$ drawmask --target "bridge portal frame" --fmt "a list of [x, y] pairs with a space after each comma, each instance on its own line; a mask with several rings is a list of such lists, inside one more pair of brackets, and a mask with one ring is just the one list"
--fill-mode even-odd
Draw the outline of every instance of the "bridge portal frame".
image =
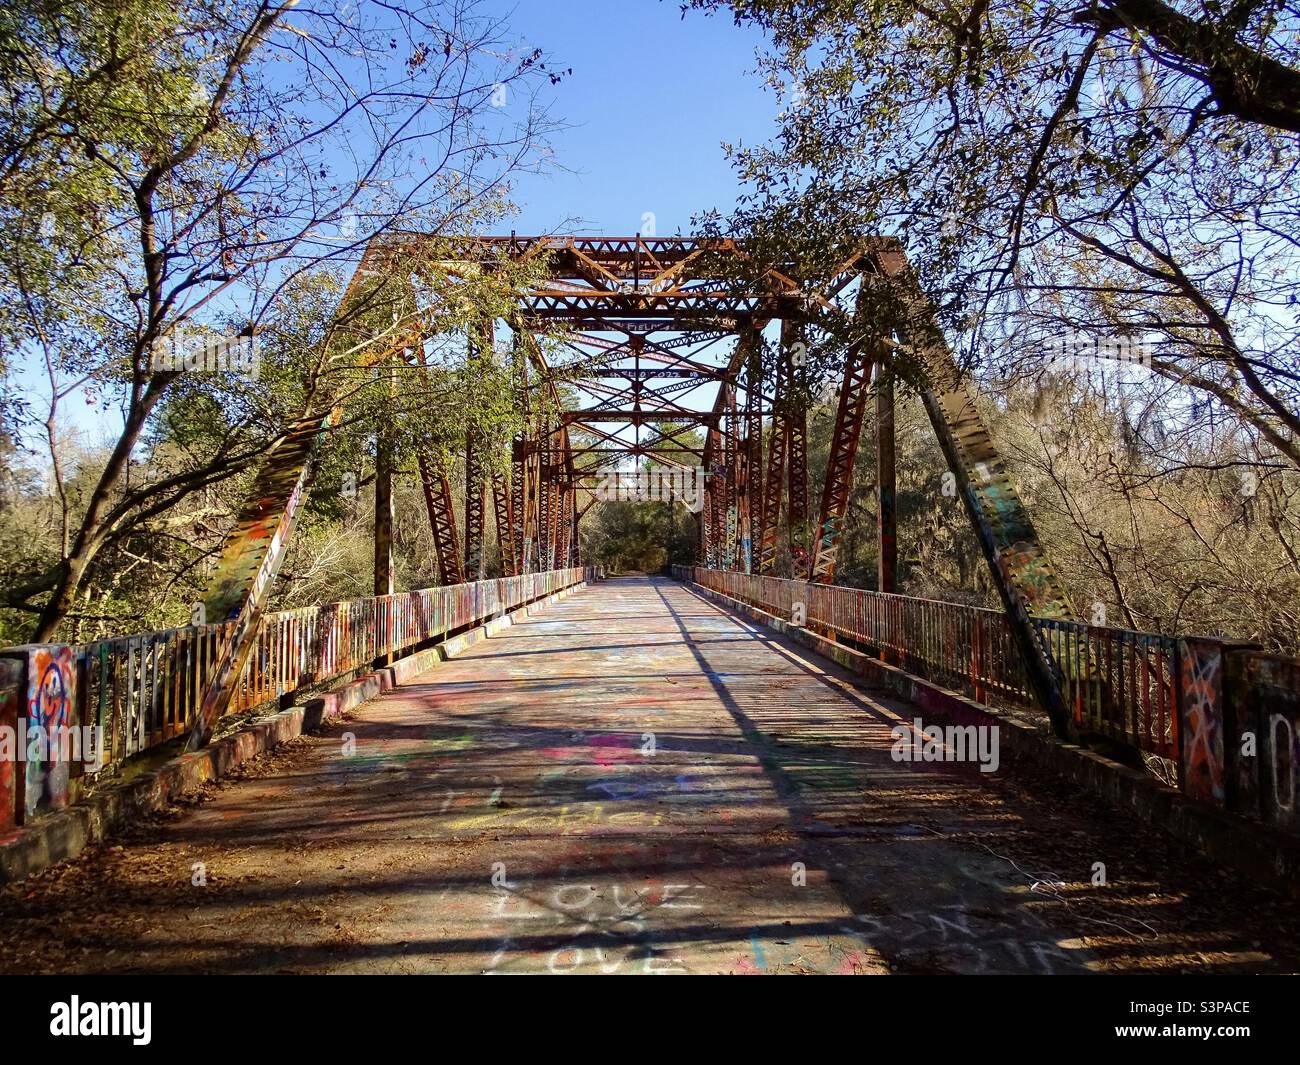
[[[592, 482], [624, 458], [682, 468], [685, 456], [705, 469], [704, 499], [698, 522], [700, 562], [765, 575], [788, 557], [796, 576], [813, 583], [832, 584], [862, 431], [874, 398], [879, 586], [892, 591], [897, 583], [893, 403], [894, 381], [907, 378], [917, 387], [1027, 663], [1032, 686], [1060, 735], [1069, 732], [1059, 676], [1029, 617], [1074, 617], [1067, 600], [899, 242], [873, 236], [857, 243], [816, 280], [802, 279], [798, 263], [763, 263], [745, 242], [727, 237], [430, 236], [400, 232], [376, 238], [366, 249], [338, 309], [341, 317], [382, 290], [400, 290], [408, 307], [389, 330], [361, 339], [367, 360], [422, 364], [426, 339], [414, 283], [421, 277], [489, 276], [506, 262], [539, 264], [541, 280], [511, 295], [512, 371], [528, 412], [526, 431], [511, 444], [510, 478], [485, 478], [472, 432], [463, 442], [467, 502], [460, 536], [448, 473], [421, 455], [419, 470], [443, 584], [482, 575], [486, 501], [492, 502], [503, 573], [579, 565], [578, 523], [596, 500]], [[230, 701], [336, 409], [306, 411], [260, 470], [250, 503], [223, 548], [206, 598], [210, 618], [239, 620], [191, 736], [191, 748], [205, 742]], [[836, 374], [835, 419], [816, 517], [808, 540], [806, 436], [809, 400], [802, 338], [820, 327], [848, 336]], [[536, 333], [558, 326], [582, 360], [552, 369]], [[496, 319], [483, 319], [470, 334], [471, 361], [496, 359]], [[779, 320], [782, 339], [771, 366], [763, 366], [763, 329]], [[596, 399], [592, 406], [566, 409], [560, 387], [581, 387]], [[709, 409], [690, 407], [682, 398], [707, 384], [716, 390]], [[734, 337], [735, 345], [723, 360], [701, 357], [697, 352]], [[388, 541], [376, 546], [376, 588], [391, 560]], [[704, 432], [703, 447], [679, 437], [683, 427]], [[388, 537], [390, 525], [377, 510], [377, 538]], [[540, 388], [551, 402], [529, 405]]]

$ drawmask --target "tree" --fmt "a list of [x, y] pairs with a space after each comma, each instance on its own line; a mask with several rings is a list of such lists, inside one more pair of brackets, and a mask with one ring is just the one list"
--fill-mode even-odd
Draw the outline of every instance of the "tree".
[[728, 227], [764, 246], [812, 258], [858, 233], [898, 234], [969, 367], [985, 370], [1015, 365], [1027, 376], [1041, 371], [1044, 339], [1073, 329], [1097, 339], [1134, 338], [1155, 375], [1199, 392], [1292, 466], [1300, 466], [1300, 354], [1293, 286], [1300, 205], [1295, 196], [1300, 59], [1293, 31], [1296, 9], [1284, 0], [1175, 7], [1153, 0], [1066, 3], [976, 0], [968, 5], [891, 0], [863, 5], [852, 0], [691, 0], [687, 7], [730, 10], [770, 31], [773, 46], [760, 67], [787, 104], [775, 143], [733, 151], [737, 169], [750, 185]]
[[[458, 233], [500, 215], [510, 174], [537, 165], [547, 124], [537, 105], [536, 85], [553, 81], [539, 52], [510, 50], [501, 25], [464, 0], [401, 5], [364, 3], [331, 10], [239, 1], [164, 4], [94, 0], [87, 3], [31, 3], [8, 7], [0, 26], [6, 125], [0, 131], [0, 213], [18, 223], [0, 247], [5, 277], [0, 286], [0, 336], [10, 357], [41, 366], [49, 386], [42, 426], [60, 511], [58, 558], [38, 571], [14, 576], [4, 602], [38, 617], [31, 637], [48, 641], [69, 612], [100, 552], [120, 545], [133, 529], [255, 462], [312, 404], [333, 403], [356, 387], [369, 345], [390, 341], [407, 323], [373, 318], [392, 303], [385, 292], [353, 305], [353, 321], [307, 330], [306, 344], [281, 353], [268, 383], [251, 383], [232, 374], [205, 382], [155, 364], [159, 348], [188, 330], [223, 336], [281, 331], [294, 301], [321, 283], [321, 270], [352, 262], [377, 233]], [[56, 442], [62, 407], [82, 391], [121, 417], [120, 428], [92, 486], [72, 500]], [[138, 449], [204, 412], [209, 420], [180, 466], [154, 463], [140, 480], [133, 475]], [[9, 417], [29, 431], [42, 416], [10, 407]]]

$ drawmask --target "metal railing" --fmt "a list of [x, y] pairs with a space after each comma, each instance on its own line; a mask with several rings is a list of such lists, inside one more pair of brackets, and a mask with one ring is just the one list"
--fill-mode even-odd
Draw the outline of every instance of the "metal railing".
[[[568, 588], [593, 575], [591, 570], [571, 568], [293, 609], [266, 615], [227, 712], [237, 713], [267, 704], [281, 697], [370, 666], [383, 656], [398, 655], [445, 635]], [[101, 726], [106, 767], [188, 732], [236, 622], [229, 621], [73, 645], [72, 650], [77, 723]]]
[[[926, 599], [728, 571], [676, 566], [672, 576], [696, 583], [791, 621], [800, 603], [805, 625], [839, 634], [908, 672], [959, 691], [981, 702], [1036, 708], [1009, 622], [1002, 611]], [[1052, 619], [1033, 618], [1040, 641], [1058, 669], [1063, 697], [1078, 729], [1105, 735], [1143, 751], [1176, 761], [1178, 757], [1178, 638]]]
[[1179, 704], [1182, 666], [1178, 637], [1055, 619], [1031, 618], [1041, 641], [1057, 667], [1062, 695], [1078, 729], [1108, 736], [1140, 750], [1175, 762], [1179, 757]]

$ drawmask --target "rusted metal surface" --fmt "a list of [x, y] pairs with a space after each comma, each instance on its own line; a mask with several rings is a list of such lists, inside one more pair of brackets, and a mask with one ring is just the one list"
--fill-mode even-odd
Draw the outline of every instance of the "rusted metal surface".
[[863, 340], [856, 340], [847, 351], [837, 405], [820, 506], [811, 576], [812, 581], [829, 584], [833, 581], [843, 520], [852, 490], [856, 457], [868, 402], [872, 367], [879, 354]]
[[[779, 534], [787, 452], [789, 444], [789, 429], [786, 411], [778, 404], [773, 410], [768, 437], [766, 464], [763, 476], [763, 510], [756, 552], [757, 558], [755, 571], [761, 574], [770, 574], [775, 571], [780, 538]], [[789, 349], [783, 344], [775, 377], [775, 394], [783, 397], [788, 389], [791, 370]]]
[[757, 333], [752, 331], [742, 336], [741, 345], [744, 362], [745, 411], [742, 472], [743, 480], [740, 489], [742, 512], [742, 533], [744, 545], [744, 572], [754, 572], [754, 553], [760, 536], [756, 526], [762, 513], [764, 484], [762, 475], [763, 431], [762, 399], [763, 373], [761, 354], [757, 345]]
[[465, 560], [464, 571], [466, 578], [471, 581], [481, 579], [483, 572], [484, 513], [486, 489], [483, 461], [479, 452], [480, 443], [472, 432], [467, 433], [465, 448], [465, 468], [466, 472], [465, 489], [464, 556]]
[[728, 383], [723, 387], [726, 410], [724, 439], [726, 476], [722, 486], [724, 491], [723, 501], [724, 524], [723, 566], [728, 569], [736, 568], [740, 537], [739, 524], [739, 474], [740, 452], [737, 436], [738, 424], [736, 390]]
[[464, 570], [461, 559], [460, 544], [450, 480], [445, 470], [435, 471], [425, 456], [419, 458], [419, 473], [432, 533], [439, 570], [439, 581], [443, 586], [464, 583]]
[[273, 581], [283, 560], [297, 518], [314, 476], [317, 455], [330, 421], [331, 414], [302, 418], [284, 440], [282, 447], [273, 447], [256, 479], [251, 500], [239, 518], [235, 531], [228, 537], [211, 578], [205, 604], [207, 618], [212, 621], [231, 620], [231, 631], [193, 724], [188, 746], [192, 750], [207, 741], [216, 722], [227, 712], [234, 693], [234, 684], [246, 666]]
[[876, 405], [877, 591], [884, 593], [896, 593], [898, 562], [896, 508], [896, 458], [894, 388], [892, 370], [884, 364], [877, 364], [875, 389]]
[[513, 576], [516, 572], [516, 549], [514, 541], [514, 529], [513, 504], [511, 488], [503, 474], [494, 474], [492, 479], [493, 502], [500, 559], [504, 576]]
[[376, 459], [374, 502], [374, 537], [373, 594], [379, 596], [392, 594], [395, 590], [393, 555], [393, 523], [394, 517], [393, 474], [390, 443], [381, 437], [377, 448]]
[[807, 573], [810, 560], [808, 536], [808, 497], [807, 426], [809, 385], [807, 363], [808, 348], [806, 330], [800, 321], [786, 318], [781, 325], [781, 347], [789, 354], [784, 396], [778, 396], [776, 406], [780, 410], [782, 427], [785, 434], [786, 496], [786, 544], [793, 572], [802, 575]]
[[525, 484], [527, 477], [522, 438], [517, 438], [512, 444], [511, 475], [509, 488], [510, 498], [509, 514], [511, 523], [510, 542], [512, 553], [512, 574], [519, 574], [526, 572], [525, 549], [525, 513], [526, 499]]

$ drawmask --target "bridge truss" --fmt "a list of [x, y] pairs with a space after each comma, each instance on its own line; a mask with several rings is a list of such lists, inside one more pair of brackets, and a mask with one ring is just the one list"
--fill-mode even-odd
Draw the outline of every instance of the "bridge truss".
[[[419, 472], [443, 584], [482, 578], [489, 507], [503, 576], [580, 564], [579, 524], [610, 472], [647, 463], [703, 478], [697, 561], [708, 567], [832, 583], [863, 429], [874, 418], [879, 591], [895, 591], [897, 559], [894, 496], [894, 382], [906, 375], [917, 387], [1028, 663], [1036, 692], [1054, 719], [1064, 714], [1050, 656], [1039, 643], [1029, 616], [1069, 618], [1073, 613], [897, 241], [865, 239], [814, 281], [791, 263], [761, 263], [744, 243], [729, 238], [498, 236], [446, 239], [405, 235], [377, 240], [367, 249], [343, 301], [344, 308], [378, 288], [396, 286], [414, 301], [419, 277], [485, 276], [509, 263], [537, 265], [536, 280], [510, 295], [511, 312], [468, 331], [469, 359], [506, 360], [529, 412], [525, 430], [510, 443], [509, 474], [487, 475], [482, 450], [493, 445], [467, 432], [460, 449], [465, 480], [463, 514], [455, 514], [451, 472], [422, 457]], [[267, 460], [246, 511], [222, 552], [207, 600], [209, 618], [241, 622], [191, 740], [199, 744], [228, 705], [335, 411], [308, 413]], [[375, 593], [391, 594], [392, 471], [380, 446], [376, 474]], [[816, 394], [834, 399], [834, 424], [818, 500], [809, 499], [808, 416]], [[372, 345], [368, 358], [419, 362], [425, 341], [419, 307]], [[831, 364], [808, 355], [833, 351]]]

